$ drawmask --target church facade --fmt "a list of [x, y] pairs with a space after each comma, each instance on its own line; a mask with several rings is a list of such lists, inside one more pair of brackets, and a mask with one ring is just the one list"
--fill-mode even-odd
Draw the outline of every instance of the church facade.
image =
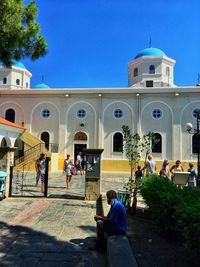
[[179, 87], [174, 84], [174, 70], [175, 60], [171, 59], [161, 50], [157, 48], [146, 48], [138, 53], [132, 61], [128, 63], [128, 87], [122, 88], [51, 88], [43, 83], [30, 89], [31, 74], [21, 62], [14, 63], [11, 69], [7, 69], [0, 65], [0, 117], [7, 119], [24, 127], [31, 133], [44, 141], [48, 149], [54, 153], [55, 170], [61, 170], [64, 157], [68, 154], [73, 158], [85, 148], [103, 148], [102, 161], [102, 171], [127, 171], [129, 167], [123, 148], [122, 125], [128, 125], [134, 134], [138, 132], [141, 136], [150, 132], [155, 132], [158, 142], [152, 152], [154, 159], [161, 163], [166, 158], [173, 162], [179, 159], [187, 164], [191, 161], [196, 162], [197, 158], [194, 135], [187, 134], [186, 123], [190, 122], [196, 127], [196, 112], [200, 107], [200, 87], [196, 86], [186, 87]]

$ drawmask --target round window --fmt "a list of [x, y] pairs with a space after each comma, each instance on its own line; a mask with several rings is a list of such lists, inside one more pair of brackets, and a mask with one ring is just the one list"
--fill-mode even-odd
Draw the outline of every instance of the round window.
[[152, 116], [157, 119], [161, 118], [162, 114], [162, 111], [159, 109], [155, 109], [154, 111], [153, 109]]
[[114, 116], [117, 118], [121, 118], [123, 115], [123, 111], [120, 109], [116, 109], [114, 112]]
[[50, 115], [50, 111], [48, 109], [44, 109], [41, 113], [42, 117], [44, 118], [48, 118]]
[[86, 116], [86, 113], [84, 109], [81, 109], [77, 111], [77, 117], [82, 118]]

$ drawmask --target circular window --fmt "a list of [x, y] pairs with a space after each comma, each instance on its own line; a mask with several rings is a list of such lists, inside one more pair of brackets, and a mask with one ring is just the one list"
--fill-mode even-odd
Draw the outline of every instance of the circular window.
[[199, 110], [198, 108], [194, 110], [192, 116], [193, 114], [194, 119], [195, 118], [197, 117], [197, 113], [199, 113], [200, 108]]
[[162, 114], [162, 111], [159, 109], [155, 109], [154, 111], [153, 109], [152, 116], [157, 119], [161, 118]]
[[86, 113], [84, 109], [81, 109], [77, 111], [77, 116], [80, 118], [82, 118], [86, 116]]
[[123, 115], [123, 111], [120, 109], [116, 109], [114, 112], [114, 116], [117, 118], [121, 118]]
[[50, 115], [50, 111], [48, 109], [44, 109], [41, 113], [42, 117], [44, 118], [48, 118]]

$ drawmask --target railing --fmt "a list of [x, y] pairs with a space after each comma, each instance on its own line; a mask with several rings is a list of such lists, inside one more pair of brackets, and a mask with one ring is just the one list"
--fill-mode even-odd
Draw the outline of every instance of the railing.
[[36, 153], [41, 153], [39, 152], [44, 151], [44, 145], [45, 144], [41, 143], [39, 144], [38, 144], [35, 146], [25, 151], [24, 152], [24, 156], [20, 157], [20, 156], [15, 157], [15, 167], [18, 163], [19, 164], [23, 162], [28, 158], [30, 157], [28, 156], [31, 156]]
[[38, 154], [44, 152], [45, 154], [45, 149], [50, 152], [53, 153], [58, 153], [58, 147], [59, 145], [55, 143], [49, 143], [43, 144], [45, 143], [41, 143], [25, 151], [23, 156], [19, 156], [19, 155], [15, 157], [15, 166], [25, 162], [26, 161], [30, 160], [34, 157], [32, 156], [38, 156]]

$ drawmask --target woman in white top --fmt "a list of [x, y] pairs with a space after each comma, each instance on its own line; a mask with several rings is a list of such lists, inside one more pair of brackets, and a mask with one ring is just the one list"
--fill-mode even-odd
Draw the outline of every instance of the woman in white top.
[[70, 156], [68, 153], [67, 156], [65, 160], [64, 161], [63, 169], [63, 173], [65, 173], [66, 177], [66, 188], [69, 189], [69, 185], [71, 181], [72, 176], [71, 172], [72, 164], [73, 166], [71, 159], [70, 160]]
[[152, 155], [148, 155], [147, 159], [145, 163], [145, 165], [142, 170], [143, 172], [146, 168], [146, 176], [148, 176], [155, 173], [156, 171], [156, 165], [155, 161], [153, 161]]

